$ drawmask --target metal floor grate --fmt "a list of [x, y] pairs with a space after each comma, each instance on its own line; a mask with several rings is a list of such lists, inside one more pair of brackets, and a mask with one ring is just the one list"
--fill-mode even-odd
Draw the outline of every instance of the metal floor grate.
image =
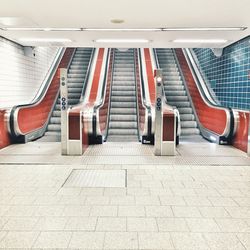
[[118, 187], [126, 187], [126, 176], [126, 170], [73, 170], [65, 182], [63, 186], [66, 187]]

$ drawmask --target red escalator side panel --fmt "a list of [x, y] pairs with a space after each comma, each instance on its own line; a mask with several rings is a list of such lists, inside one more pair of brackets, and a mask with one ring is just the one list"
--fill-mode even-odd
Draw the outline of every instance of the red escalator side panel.
[[100, 48], [98, 54], [96, 65], [95, 69], [94, 74], [92, 85], [89, 98], [89, 103], [94, 103], [96, 100], [97, 95], [98, 91], [99, 85], [100, 76], [103, 62], [104, 52], [104, 48]]
[[163, 115], [163, 129], [162, 140], [165, 141], [173, 141], [176, 139], [174, 138], [175, 132], [175, 115], [173, 111], [171, 110], [164, 110]]
[[19, 109], [17, 120], [19, 128], [21, 133], [26, 134], [30, 132], [34, 131], [44, 126], [48, 118], [49, 113], [51, 109], [55, 99], [60, 86], [60, 68], [67, 68], [74, 51], [74, 48], [68, 48], [65, 52], [57, 70], [54, 76], [45, 96], [43, 100], [39, 103], [33, 106], [24, 107]]
[[249, 112], [241, 112], [240, 110], [239, 115], [239, 120], [237, 129], [235, 135], [233, 139], [233, 146], [245, 152], [248, 152], [248, 140], [249, 122], [250, 116]]
[[109, 63], [108, 68], [107, 78], [106, 85], [106, 90], [104, 104], [99, 110], [99, 120], [101, 133], [103, 133], [105, 131], [107, 124], [107, 118], [109, 106], [110, 96], [111, 85], [112, 75], [113, 56], [114, 51], [111, 51]]
[[80, 140], [80, 111], [76, 112], [71, 112], [69, 113], [68, 122], [69, 134], [68, 136], [69, 140]]
[[11, 144], [11, 143], [8, 131], [6, 122], [5, 121], [5, 115], [6, 111], [4, 110], [0, 110], [0, 149], [1, 149]]
[[145, 59], [146, 69], [148, 80], [148, 88], [150, 96], [151, 104], [153, 105], [155, 102], [155, 98], [156, 92], [155, 87], [154, 76], [152, 66], [151, 58], [150, 54], [150, 50], [147, 48], [145, 48], [144, 51], [144, 55]]
[[[80, 140], [81, 132], [80, 134], [81, 128], [82, 130], [82, 153], [84, 153], [87, 148], [89, 144], [88, 137], [88, 122], [86, 118], [84, 117], [84, 113], [81, 112], [81, 111], [86, 108], [87, 109], [90, 107], [87, 105], [82, 105], [82, 104], [74, 107], [73, 109], [69, 110], [69, 117], [68, 124], [69, 130], [68, 139], [71, 140]], [[82, 123], [80, 125], [80, 119], [82, 119]], [[82, 124], [82, 128], [81, 127]]]
[[199, 92], [198, 87], [197, 87], [194, 79], [185, 57], [181, 49], [176, 49], [176, 54], [182, 71], [186, 82], [188, 87], [189, 92], [191, 96], [194, 106], [200, 121], [203, 127], [218, 134], [223, 134], [227, 124], [227, 115], [225, 110], [222, 110], [215, 107], [211, 107], [206, 104], [203, 100]]
[[83, 114], [82, 121], [82, 152], [84, 153], [88, 147], [89, 146], [88, 129], [88, 125], [86, 124], [88, 124], [85, 117], [84, 116]]

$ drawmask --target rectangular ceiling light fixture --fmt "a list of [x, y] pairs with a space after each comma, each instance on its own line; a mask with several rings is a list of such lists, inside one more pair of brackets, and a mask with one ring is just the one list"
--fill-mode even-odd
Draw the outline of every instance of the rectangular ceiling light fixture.
[[121, 32], [125, 31], [132, 32], [130, 31], [135, 32], [145, 31], [147, 32], [162, 31], [162, 29], [160, 28], [83, 28], [83, 31], [116, 31]]
[[45, 28], [31, 27], [2, 27], [3, 30], [8, 31], [91, 31], [89, 32], [95, 31], [126, 32], [157, 32], [162, 31], [166, 32], [170, 31], [243, 31], [248, 28], [246, 27], [181, 27], [173, 28], [169, 27], [163, 28], [57, 28], [49, 27]]
[[19, 38], [21, 39], [17, 39], [21, 42], [36, 42], [47, 43], [60, 42], [58, 43], [62, 42], [60, 43], [72, 42], [72, 40], [65, 38]]
[[162, 31], [162, 29], [160, 28], [39, 28], [21, 27], [19, 28], [14, 27], [10, 28], [3, 28], [4, 30], [9, 31], [116, 31], [114, 32], [120, 31], [118, 32], [129, 31], [135, 32], [142, 31], [149, 31], [147, 32], [156, 31]]
[[80, 28], [44, 28], [44, 31], [82, 31], [82, 29]]
[[246, 29], [248, 28], [246, 27], [192, 27], [194, 28], [190, 27], [185, 27], [187, 28], [181, 27], [183, 28], [163, 28], [162, 31], [242, 31]]
[[150, 41], [146, 39], [96, 39], [98, 40], [94, 40], [94, 42], [101, 43], [149, 43]]
[[4, 30], [9, 31], [82, 31], [82, 29], [80, 28], [32, 28], [25, 27], [21, 28], [3, 28]]
[[176, 39], [171, 42], [178, 43], [206, 43], [206, 44], [210, 43], [214, 44], [213, 43], [217, 44], [220, 43], [225, 43], [229, 40], [221, 39]]

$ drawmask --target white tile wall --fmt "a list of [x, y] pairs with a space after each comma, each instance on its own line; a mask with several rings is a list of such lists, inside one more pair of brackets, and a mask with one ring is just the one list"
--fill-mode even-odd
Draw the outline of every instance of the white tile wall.
[[35, 56], [31, 55], [24, 55], [24, 50], [22, 46], [0, 37], [0, 108], [6, 107], [10, 107], [14, 105], [21, 104], [29, 102], [34, 98], [46, 75], [55, 57], [59, 47], [35, 47]]

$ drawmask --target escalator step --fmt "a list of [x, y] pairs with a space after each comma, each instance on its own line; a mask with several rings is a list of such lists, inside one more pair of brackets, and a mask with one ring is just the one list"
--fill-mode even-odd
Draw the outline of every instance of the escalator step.
[[136, 115], [136, 109], [134, 108], [123, 108], [117, 107], [119, 108], [111, 108], [110, 110], [110, 114], [113, 115], [129, 115], [127, 114], [132, 115]]
[[114, 114], [110, 115], [110, 121], [137, 121], [137, 116], [135, 115], [126, 114], [120, 115], [119, 114], [113, 115]]
[[136, 135], [138, 134], [138, 130], [136, 129], [121, 129], [121, 128], [119, 129], [109, 128], [109, 130], [108, 134], [111, 135], [119, 135], [117, 136], [124, 135]]
[[110, 121], [109, 126], [110, 129], [137, 129], [137, 122], [125, 121]]

